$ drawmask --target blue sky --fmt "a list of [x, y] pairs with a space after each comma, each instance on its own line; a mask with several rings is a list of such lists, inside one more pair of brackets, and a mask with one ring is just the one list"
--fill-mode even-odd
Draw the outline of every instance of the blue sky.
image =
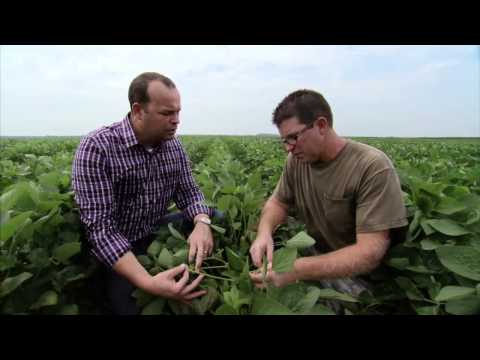
[[101, 126], [120, 120], [128, 111], [127, 91], [131, 80], [142, 71], [156, 71], [171, 77], [176, 83], [182, 97], [182, 106], [180, 134], [242, 134], [277, 133], [271, 122], [271, 113], [280, 100], [289, 93], [300, 88], [310, 88], [321, 92], [330, 103], [334, 114], [334, 127], [340, 135], [353, 136], [447, 137], [480, 136], [480, 51], [478, 46], [231, 46], [0, 46], [0, 132], [2, 136], [22, 135], [83, 135]]

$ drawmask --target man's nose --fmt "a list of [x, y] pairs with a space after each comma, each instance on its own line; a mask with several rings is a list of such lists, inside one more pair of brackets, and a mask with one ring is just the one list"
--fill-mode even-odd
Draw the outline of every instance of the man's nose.
[[292, 152], [295, 147], [295, 144], [291, 145], [293, 144], [288, 144], [288, 143], [284, 146], [286, 146], [286, 151], [288, 152]]
[[172, 115], [170, 120], [171, 122], [172, 123], [176, 125], [177, 124], [179, 124], [180, 120], [179, 115], [180, 114], [176, 113]]

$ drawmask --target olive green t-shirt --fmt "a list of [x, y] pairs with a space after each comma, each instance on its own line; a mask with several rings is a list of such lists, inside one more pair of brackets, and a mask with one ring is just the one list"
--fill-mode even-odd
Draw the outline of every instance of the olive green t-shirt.
[[406, 210], [398, 176], [390, 159], [381, 151], [371, 146], [347, 139], [347, 143], [337, 156], [332, 161], [311, 163], [302, 162], [289, 154], [281, 177], [274, 192], [274, 196], [294, 210], [298, 219], [304, 222], [308, 233], [315, 239], [321, 250], [335, 250], [356, 242], [356, 233], [366, 233], [402, 227], [408, 224]]

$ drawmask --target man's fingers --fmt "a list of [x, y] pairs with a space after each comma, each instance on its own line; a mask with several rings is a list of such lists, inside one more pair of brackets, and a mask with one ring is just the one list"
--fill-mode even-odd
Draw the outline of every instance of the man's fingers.
[[270, 263], [274, 262], [273, 261], [273, 243], [272, 245], [271, 243], [267, 245], [267, 261]]
[[[173, 278], [178, 275], [185, 271], [187, 268], [186, 264], [182, 264], [165, 271], [168, 273], [169, 278]], [[188, 271], [187, 272], [188, 274]]]
[[199, 271], [202, 263], [205, 256], [204, 250], [203, 246], [199, 246], [198, 249], [196, 257], [196, 263], [195, 267], [196, 271]]
[[259, 250], [256, 246], [251, 248], [250, 252], [252, 260], [255, 266], [260, 267], [260, 260], [261, 256], [259, 254]]
[[262, 274], [260, 273], [250, 272], [250, 277], [253, 282], [257, 283], [261, 283], [263, 279]]
[[204, 290], [199, 290], [201, 291], [197, 291], [185, 296], [184, 295], [184, 299], [191, 300], [200, 296], [202, 296], [206, 294], [208, 292]]
[[266, 285], [263, 283], [256, 283], [255, 286], [257, 288], [262, 289], [266, 288]]
[[181, 279], [177, 282], [177, 286], [181, 288], [185, 287], [185, 286], [188, 281], [189, 277], [189, 270], [185, 271]]
[[185, 295], [189, 293], [196, 288], [203, 279], [204, 277], [203, 273], [202, 275], [198, 276], [192, 283], [185, 287], [183, 291], [182, 290], [182, 294], [186, 294]]
[[191, 242], [189, 248], [189, 254], [188, 259], [189, 263], [192, 263], [194, 260], [197, 249], [196, 244]]

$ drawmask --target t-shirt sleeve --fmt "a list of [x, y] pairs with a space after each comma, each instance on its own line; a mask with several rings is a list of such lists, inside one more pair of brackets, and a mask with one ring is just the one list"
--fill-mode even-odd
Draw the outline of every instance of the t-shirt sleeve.
[[406, 210], [403, 199], [403, 194], [401, 189], [399, 177], [388, 159], [376, 161], [365, 174], [364, 179], [360, 185], [359, 191], [357, 196], [356, 219], [356, 232], [361, 233], [372, 232], [402, 227], [408, 224]]

